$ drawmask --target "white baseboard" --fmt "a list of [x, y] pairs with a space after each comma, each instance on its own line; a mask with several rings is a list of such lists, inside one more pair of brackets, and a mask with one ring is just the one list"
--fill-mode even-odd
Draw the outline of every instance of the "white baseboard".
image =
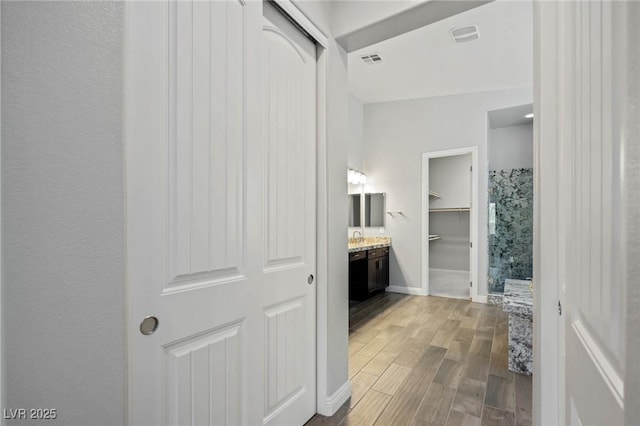
[[326, 398], [324, 404], [320, 404], [317, 408], [317, 412], [322, 415], [329, 417], [335, 414], [338, 410], [351, 396], [352, 390], [351, 385], [349, 381], [347, 381], [332, 395]]
[[400, 293], [405, 294], [413, 295], [426, 296], [427, 294], [425, 290], [421, 288], [414, 287], [396, 286], [390, 286], [385, 290], [388, 292]]
[[488, 301], [488, 296], [486, 295], [476, 295], [478, 296], [474, 296], [472, 299], [473, 302], [481, 303], [485, 303], [485, 305]]

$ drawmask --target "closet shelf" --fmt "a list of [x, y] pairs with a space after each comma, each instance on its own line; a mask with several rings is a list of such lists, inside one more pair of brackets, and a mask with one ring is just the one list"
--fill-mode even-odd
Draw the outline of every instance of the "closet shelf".
[[433, 191], [429, 190], [429, 197], [440, 198], [442, 198], [441, 194], [437, 193]]
[[431, 213], [440, 212], [470, 212], [470, 208], [437, 208], [435, 209], [429, 209], [430, 214]]
[[429, 235], [428, 241], [433, 241], [441, 239], [441, 236], [437, 235], [433, 234], [435, 235]]

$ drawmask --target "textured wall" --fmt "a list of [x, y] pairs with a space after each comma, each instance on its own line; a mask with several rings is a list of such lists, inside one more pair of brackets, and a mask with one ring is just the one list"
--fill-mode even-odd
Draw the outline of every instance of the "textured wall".
[[126, 419], [126, 361], [124, 307], [124, 213], [121, 81], [122, 58], [122, 4], [115, 2], [2, 2], [2, 180], [3, 312], [6, 408], [57, 408], [58, 418], [45, 424], [76, 425], [121, 425]]
[[349, 94], [348, 103], [349, 107], [348, 112], [348, 118], [349, 132], [347, 142], [348, 166], [366, 173], [363, 162], [364, 158], [364, 137], [363, 133], [364, 129], [364, 111], [363, 104], [353, 96]]
[[[624, 251], [626, 251], [625, 263], [626, 291], [626, 355], [625, 400], [640, 401], [640, 363], [636, 362], [640, 347], [640, 286], [637, 278], [640, 274], [640, 243], [640, 115], [640, 81], [637, 77], [640, 73], [640, 46], [637, 42], [640, 37], [640, 28], [637, 24], [640, 20], [640, 2], [625, 2], [616, 6], [619, 16], [624, 16], [628, 39], [624, 53], [617, 56], [623, 58], [624, 66], [619, 67], [629, 78], [625, 79], [623, 89], [626, 97], [628, 115], [624, 125], [624, 134], [629, 136], [624, 140], [625, 152], [624, 166], [626, 186], [624, 195], [626, 206], [623, 229], [626, 236]], [[625, 404], [625, 424], [630, 425], [637, 423], [640, 416], [640, 403]]]
[[442, 238], [429, 243], [429, 268], [451, 270], [466, 271], [470, 271], [470, 212], [441, 212], [429, 214], [429, 233], [438, 235]]
[[495, 129], [489, 129], [488, 138], [488, 146], [489, 170], [497, 170], [523, 168], [533, 168], [533, 124], [522, 125]]
[[293, 0], [300, 9], [329, 39], [327, 51], [327, 97], [326, 158], [319, 157], [319, 165], [327, 164], [327, 176], [319, 175], [318, 189], [320, 194], [326, 193], [326, 199], [318, 200], [318, 209], [326, 206], [328, 214], [326, 218], [319, 217], [318, 238], [320, 245], [326, 244], [328, 253], [325, 259], [322, 253], [318, 253], [318, 273], [319, 283], [323, 274], [327, 282], [326, 293], [318, 294], [318, 300], [326, 300], [328, 312], [318, 314], [318, 334], [326, 333], [326, 339], [328, 366], [318, 366], [318, 383], [326, 382], [327, 397], [330, 397], [348, 381], [348, 260], [346, 235], [347, 231], [348, 205], [346, 173], [347, 167], [348, 115], [347, 59], [344, 50], [337, 45], [332, 36], [332, 12], [333, 2], [308, 0]]

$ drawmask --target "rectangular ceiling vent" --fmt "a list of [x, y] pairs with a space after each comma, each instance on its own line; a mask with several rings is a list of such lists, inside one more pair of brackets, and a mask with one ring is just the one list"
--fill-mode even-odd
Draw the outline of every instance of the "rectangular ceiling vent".
[[360, 54], [360, 59], [366, 64], [370, 65], [382, 63], [382, 58], [376, 53], [371, 53], [373, 54], [361, 55]]
[[467, 26], [454, 28], [449, 31], [453, 40], [458, 43], [466, 42], [478, 39], [479, 37], [479, 33], [477, 25], [469, 25]]

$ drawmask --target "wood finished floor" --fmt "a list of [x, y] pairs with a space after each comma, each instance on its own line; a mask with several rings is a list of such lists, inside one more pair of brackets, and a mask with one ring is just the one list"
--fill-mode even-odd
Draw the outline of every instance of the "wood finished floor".
[[349, 374], [352, 386], [352, 397], [331, 417], [316, 415], [308, 422], [307, 426], [326, 425], [462, 425], [466, 426], [485, 425], [531, 425], [531, 377], [512, 373], [507, 370], [508, 342], [508, 318], [499, 307], [464, 300], [383, 293], [363, 303], [350, 307]]

